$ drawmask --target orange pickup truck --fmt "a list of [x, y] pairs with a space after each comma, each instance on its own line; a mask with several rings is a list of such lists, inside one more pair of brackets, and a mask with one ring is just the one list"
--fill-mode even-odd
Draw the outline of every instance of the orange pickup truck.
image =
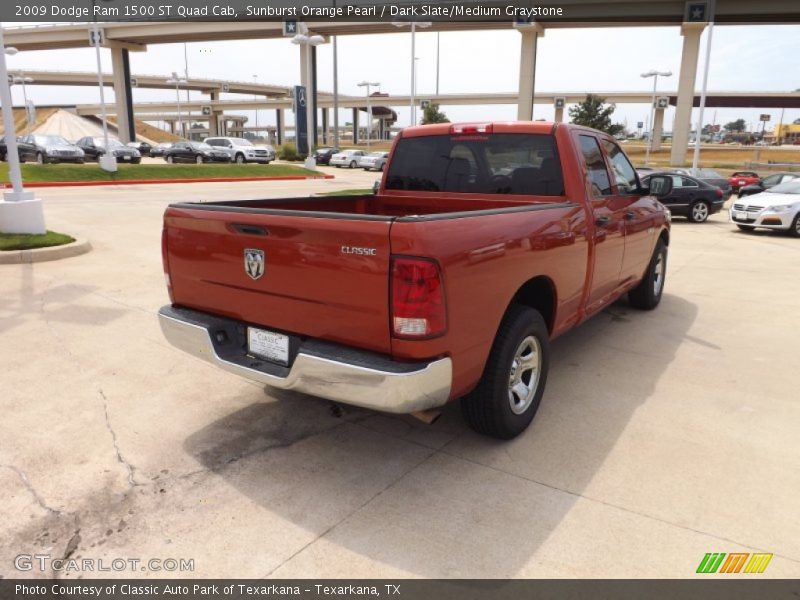
[[598, 131], [567, 124], [516, 122], [431, 125], [407, 128], [397, 136], [376, 194], [174, 204], [165, 211], [162, 241], [163, 263], [171, 304], [160, 309], [161, 330], [173, 345], [224, 369], [269, 386], [300, 391], [339, 402], [391, 413], [411, 413], [430, 422], [444, 404], [460, 399], [466, 421], [479, 432], [506, 440], [520, 434], [531, 423], [544, 391], [549, 364], [551, 340], [627, 293], [632, 306], [650, 310], [659, 303], [664, 286], [669, 236], [669, 214], [657, 199], [671, 191], [671, 178], [653, 175], [644, 190], [632, 165], [614, 139]]

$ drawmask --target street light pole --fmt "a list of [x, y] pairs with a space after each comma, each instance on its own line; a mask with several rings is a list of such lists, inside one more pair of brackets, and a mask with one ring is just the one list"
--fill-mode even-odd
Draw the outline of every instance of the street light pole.
[[[416, 62], [415, 43], [415, 35], [417, 26], [424, 28], [431, 26], [431, 22], [417, 22], [412, 19], [410, 23], [411, 35], [411, 75], [410, 110], [410, 125], [416, 125], [416, 117], [415, 94], [416, 84], [415, 77], [416, 71], [415, 66]], [[392, 22], [397, 27], [401, 27], [406, 25], [409, 23], [403, 22]]]
[[0, 26], [0, 84], [0, 104], [2, 108], [6, 147], [6, 157], [9, 167], [9, 175], [12, 185], [12, 191], [3, 193], [3, 198], [0, 202], [0, 232], [7, 233], [32, 234], [45, 234], [46, 230], [41, 201], [34, 197], [33, 193], [25, 192], [22, 180], [13, 114], [13, 106], [6, 62], [6, 54], [14, 56], [17, 52], [16, 48], [5, 48], [2, 27]]
[[[301, 46], [306, 53], [306, 79], [309, 89], [306, 90], [306, 122], [308, 154], [305, 164], [306, 169], [315, 169], [316, 163], [312, 150], [312, 146], [314, 137], [314, 114], [315, 106], [312, 110], [312, 103], [310, 99], [312, 95], [310, 89], [313, 85], [312, 54], [312, 47], [317, 46], [325, 42], [325, 39], [319, 35], [310, 35], [307, 33], [299, 33], [292, 38], [292, 44]], [[299, 137], [296, 131], [296, 136]]]
[[369, 149], [371, 140], [372, 122], [372, 115], [370, 97], [370, 86], [376, 87], [380, 86], [380, 82], [374, 82], [363, 81], [357, 84], [357, 86], [362, 87], [366, 87], [367, 115], [368, 115], [367, 132], [367, 146]]
[[21, 84], [23, 94], [23, 98], [26, 114], [26, 134], [31, 135], [31, 127], [32, 125], [30, 115], [26, 90], [26, 83], [32, 83], [34, 80], [30, 77], [24, 76], [24, 71], [18, 76], [12, 76], [12, 83], [17, 84]]
[[[255, 113], [255, 120], [256, 132], [256, 136], [258, 136], [258, 130], [259, 120], [258, 113], [258, 109], [256, 106]], [[254, 84], [258, 85], [257, 84], [257, 78], [258, 78], [257, 74], [253, 74]], [[257, 101], [257, 93], [256, 95], [255, 92], [253, 97], [254, 101]]]
[[649, 159], [654, 140], [654, 135], [655, 125], [654, 121], [655, 117], [657, 85], [658, 76], [668, 77], [672, 75], [672, 71], [661, 72], [654, 70], [652, 70], [641, 74], [642, 79], [643, 78], [653, 77], [654, 79], [650, 117], [650, 128], [649, 141], [646, 150], [645, 166], [649, 163]]
[[171, 85], [174, 84], [176, 91], [177, 110], [178, 122], [178, 129], [179, 133], [182, 133], [184, 138], [187, 137], [184, 128], [181, 109], [180, 90], [179, 86], [183, 83], [187, 83], [187, 80], [179, 77], [176, 72], [172, 72], [172, 78], [167, 80], [166, 83]]

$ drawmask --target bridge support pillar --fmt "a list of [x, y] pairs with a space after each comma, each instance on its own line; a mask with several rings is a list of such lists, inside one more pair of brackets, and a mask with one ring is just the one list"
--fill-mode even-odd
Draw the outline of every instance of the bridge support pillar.
[[118, 47], [111, 48], [113, 82], [116, 110], [116, 121], [119, 140], [125, 143], [135, 140], [135, 129], [130, 74], [129, 53], [127, 49]]
[[327, 145], [329, 136], [328, 126], [329, 122], [329, 109], [324, 107], [321, 111], [321, 125], [322, 143]]
[[521, 44], [520, 65], [518, 110], [517, 119], [523, 121], [533, 120], [533, 103], [535, 87], [535, 77], [537, 46], [538, 38], [544, 35], [544, 30], [539, 24], [530, 24], [517, 27], [521, 35]]
[[691, 123], [691, 119], [695, 90], [695, 85], [701, 36], [706, 23], [683, 23], [680, 34], [684, 37], [675, 116], [673, 126], [670, 165], [679, 166], [683, 165], [686, 159]]
[[359, 140], [359, 108], [353, 108], [353, 121], [352, 125], [353, 129], [353, 143], [354, 145], [358, 144]]
[[656, 151], [660, 150], [662, 145], [663, 129], [663, 123], [665, 110], [660, 108], [656, 108], [654, 118], [654, 123], [652, 129], [652, 137], [653, 135], [651, 150]]
[[562, 123], [563, 122], [563, 118], [564, 108], [562, 107], [560, 108], [555, 108], [555, 111], [554, 122], [558, 123]]
[[284, 109], [276, 109], [276, 139], [278, 145], [282, 145], [285, 141], [285, 122]]

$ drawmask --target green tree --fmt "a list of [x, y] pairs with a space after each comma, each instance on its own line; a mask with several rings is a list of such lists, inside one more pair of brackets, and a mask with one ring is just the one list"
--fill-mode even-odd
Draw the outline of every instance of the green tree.
[[724, 125], [724, 129], [729, 132], [741, 132], [745, 131], [746, 127], [746, 123], [744, 119], [740, 118], [735, 121], [730, 122]]
[[569, 108], [569, 114], [573, 123], [603, 131], [611, 135], [615, 135], [625, 130], [622, 124], [613, 124], [611, 120], [611, 116], [615, 110], [614, 104], [605, 105], [606, 98], [589, 93], [584, 101], [574, 106]]
[[431, 102], [423, 111], [422, 124], [446, 123], [450, 122], [445, 113], [439, 111], [439, 105]]

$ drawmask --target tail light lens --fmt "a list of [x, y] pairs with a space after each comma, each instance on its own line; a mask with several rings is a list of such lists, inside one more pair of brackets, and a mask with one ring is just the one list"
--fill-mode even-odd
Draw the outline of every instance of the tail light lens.
[[463, 124], [455, 124], [450, 126], [450, 134], [469, 134], [492, 133], [493, 127], [492, 123], [467, 123]]
[[167, 229], [165, 226], [162, 230], [161, 243], [162, 263], [165, 280], [170, 300], [172, 302], [174, 302], [169, 269], [167, 237]]
[[393, 257], [391, 267], [391, 289], [392, 303], [391, 310], [393, 335], [398, 338], [421, 339], [439, 336], [446, 332], [446, 313], [442, 275], [438, 264], [432, 260], [420, 258]]

